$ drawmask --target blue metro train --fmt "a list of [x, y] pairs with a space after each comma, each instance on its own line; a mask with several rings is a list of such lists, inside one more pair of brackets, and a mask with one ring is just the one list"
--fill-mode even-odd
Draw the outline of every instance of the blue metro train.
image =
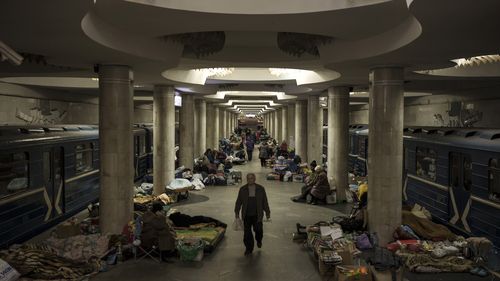
[[[99, 197], [99, 135], [97, 126], [64, 125], [46, 127], [22, 126], [0, 126], [0, 249], [14, 243], [21, 242], [62, 221], [85, 209], [90, 203], [97, 202]], [[153, 139], [153, 131], [151, 125], [135, 125], [133, 130], [134, 144], [134, 150], [135, 180], [139, 180], [152, 169]]]
[[[417, 203], [428, 209], [432, 214], [434, 219], [452, 228], [457, 232], [465, 235], [486, 237], [492, 241], [496, 247], [500, 246], [500, 129], [452, 128], [445, 127], [435, 128], [422, 128], [405, 128], [403, 145], [404, 151], [404, 168], [403, 199], [410, 204]], [[349, 136], [349, 170], [355, 174], [365, 176], [367, 172], [368, 144], [368, 125], [351, 125]]]

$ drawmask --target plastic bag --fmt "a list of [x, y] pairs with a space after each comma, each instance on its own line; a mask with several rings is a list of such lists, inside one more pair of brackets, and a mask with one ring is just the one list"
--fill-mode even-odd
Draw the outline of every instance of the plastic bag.
[[236, 218], [233, 223], [233, 230], [236, 231], [242, 231], [243, 229], [243, 222], [240, 218]]
[[357, 237], [356, 245], [358, 249], [363, 250], [372, 249], [373, 247], [371, 243], [367, 234], [364, 233]]
[[0, 280], [3, 281], [14, 281], [19, 279], [20, 278], [20, 274], [11, 266], [6, 262], [4, 260], [0, 259]]

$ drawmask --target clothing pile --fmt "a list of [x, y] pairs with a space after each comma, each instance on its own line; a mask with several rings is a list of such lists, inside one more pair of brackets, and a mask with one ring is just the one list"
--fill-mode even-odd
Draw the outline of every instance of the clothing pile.
[[488, 272], [482, 267], [490, 250], [492, 249], [492, 243], [488, 239], [480, 237], [473, 237], [466, 239], [451, 232], [446, 226], [434, 223], [430, 219], [430, 213], [421, 206], [415, 205], [413, 208], [402, 211], [402, 225], [397, 228], [393, 234], [395, 241], [386, 245], [387, 249], [393, 252], [402, 259], [405, 266], [411, 271], [425, 273], [454, 272], [469, 272], [476, 275], [483, 276], [487, 276]]
[[96, 274], [101, 270], [102, 266], [99, 258], [91, 258], [87, 260], [75, 260], [60, 256], [53, 251], [50, 247], [35, 245], [24, 245], [18, 248], [12, 248], [8, 250], [0, 252], [0, 258], [4, 260], [20, 273], [22, 277], [36, 279], [52, 280], [56, 279], [71, 280], [82, 280], [82, 278]]
[[54, 253], [62, 257], [74, 260], [88, 260], [93, 257], [97, 257], [99, 258], [103, 256], [107, 253], [108, 249], [109, 238], [107, 235], [95, 234], [90, 235], [78, 235], [63, 239], [54, 238], [52, 237], [43, 242], [44, 245], [53, 250]]

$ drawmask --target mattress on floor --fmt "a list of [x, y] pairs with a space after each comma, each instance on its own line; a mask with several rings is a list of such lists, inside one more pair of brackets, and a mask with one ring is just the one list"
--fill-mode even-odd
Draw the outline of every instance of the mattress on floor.
[[177, 239], [189, 239], [198, 238], [203, 240], [207, 243], [204, 250], [208, 253], [212, 252], [223, 238], [225, 234], [226, 229], [221, 227], [202, 227], [200, 228], [174, 228], [177, 235]]

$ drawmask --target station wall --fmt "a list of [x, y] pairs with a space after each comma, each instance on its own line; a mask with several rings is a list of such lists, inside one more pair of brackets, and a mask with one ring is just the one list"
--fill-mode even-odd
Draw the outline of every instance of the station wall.
[[[74, 91], [60, 90], [37, 87], [25, 86], [0, 82], [0, 125], [12, 124], [98, 124], [99, 120], [99, 116], [98, 97], [93, 93], [89, 92], [75, 93]], [[134, 122], [139, 123], [152, 123], [152, 106], [141, 105], [134, 108]]]
[[[404, 119], [405, 126], [437, 126], [460, 127], [471, 122], [473, 127], [494, 128], [500, 128], [500, 86], [486, 89], [467, 90], [460, 92], [450, 92], [437, 95], [412, 98], [405, 98]], [[369, 118], [368, 105], [351, 106], [350, 115], [350, 124], [368, 124]]]

